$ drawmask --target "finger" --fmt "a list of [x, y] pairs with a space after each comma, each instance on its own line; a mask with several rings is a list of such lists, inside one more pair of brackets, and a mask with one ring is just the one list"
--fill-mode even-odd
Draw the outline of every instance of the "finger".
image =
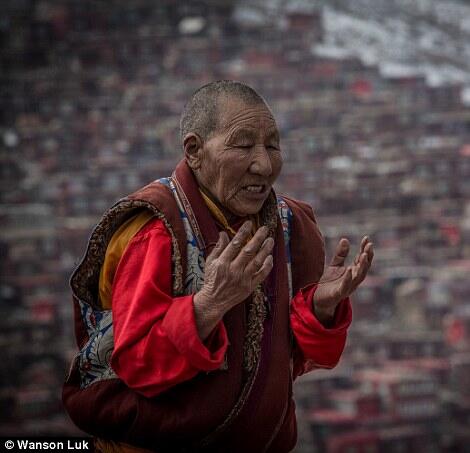
[[369, 242], [365, 248], [364, 252], [367, 254], [368, 258], [369, 268], [372, 263], [372, 262], [374, 255], [373, 243], [371, 242]]
[[213, 260], [219, 257], [229, 242], [229, 238], [227, 233], [224, 231], [219, 233], [219, 237], [217, 242], [214, 248], [211, 252], [207, 258], [206, 262], [212, 261]]
[[236, 234], [224, 250], [220, 256], [220, 260], [231, 262], [238, 254], [241, 249], [245, 243], [251, 232], [252, 226], [252, 221], [246, 221], [241, 226]]
[[369, 270], [369, 265], [367, 253], [364, 253], [360, 255], [359, 265], [355, 267], [353, 274], [353, 285], [354, 289], [364, 280], [367, 274], [368, 268]]
[[252, 279], [253, 286], [255, 286], [259, 284], [265, 280], [271, 271], [273, 266], [273, 257], [272, 255], [268, 255], [264, 261], [263, 264], [259, 270], [253, 276], [253, 281]]
[[362, 240], [361, 239], [360, 249], [360, 253], [363, 253], [365, 249], [366, 246], [370, 241], [368, 236], [364, 236]]
[[352, 267], [348, 267], [342, 279], [341, 285], [340, 287], [338, 296], [341, 300], [347, 297], [348, 297], [351, 292], [353, 283], [352, 271]]
[[370, 242], [368, 236], [364, 236], [361, 241], [360, 248], [360, 249], [354, 260], [354, 264], [357, 265], [359, 262], [360, 255], [365, 251], [365, 249]]
[[[239, 266], [243, 269], [251, 262], [258, 253], [263, 245], [269, 233], [269, 230], [265, 225], [257, 230], [254, 236], [250, 240], [242, 249], [238, 255], [233, 262], [234, 266]], [[254, 270], [257, 271], [262, 264], [264, 260], [264, 257], [260, 262], [258, 267]]]
[[331, 262], [331, 266], [343, 266], [346, 258], [348, 255], [350, 246], [349, 243], [348, 239], [344, 238], [342, 238], [338, 243], [337, 247], [336, 248], [335, 254]]
[[274, 242], [273, 238], [268, 238], [264, 240], [264, 241], [261, 247], [258, 252], [253, 258], [247, 265], [245, 269], [245, 273], [250, 276], [254, 274], [260, 269], [268, 255], [270, 254], [274, 246]]

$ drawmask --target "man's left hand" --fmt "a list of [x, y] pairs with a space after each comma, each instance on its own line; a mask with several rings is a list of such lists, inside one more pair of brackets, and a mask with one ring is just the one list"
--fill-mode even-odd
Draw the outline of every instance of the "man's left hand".
[[348, 239], [342, 238], [337, 245], [335, 255], [320, 280], [313, 298], [313, 309], [317, 318], [322, 324], [326, 324], [333, 319], [336, 307], [342, 300], [350, 296], [366, 277], [371, 265], [374, 255], [372, 243], [366, 235], [362, 240], [359, 253], [356, 256], [352, 265], [345, 267], [345, 261], [349, 253], [350, 245]]

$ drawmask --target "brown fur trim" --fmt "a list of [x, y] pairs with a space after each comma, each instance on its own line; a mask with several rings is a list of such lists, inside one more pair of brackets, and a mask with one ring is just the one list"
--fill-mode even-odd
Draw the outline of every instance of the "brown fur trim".
[[155, 216], [161, 219], [170, 233], [172, 239], [173, 275], [173, 290], [175, 295], [181, 295], [183, 291], [183, 271], [182, 260], [177, 239], [170, 224], [162, 213], [155, 208], [152, 204], [148, 202], [124, 198], [107, 211], [94, 229], [91, 235], [86, 252], [81, 262], [72, 275], [70, 283], [74, 296], [96, 308], [101, 309], [100, 303], [98, 297], [98, 289], [100, 269], [103, 263], [107, 247], [113, 235], [122, 223], [134, 214], [141, 209], [147, 209], [153, 212]]
[[[261, 344], [263, 333], [263, 325], [266, 315], [265, 295], [260, 284], [254, 291], [249, 308], [247, 329], [244, 346], [244, 368], [248, 373], [252, 372], [256, 364], [259, 360], [261, 349]], [[267, 226], [269, 230], [269, 236], [274, 239], [277, 223], [277, 203], [275, 195], [272, 191], [261, 212], [261, 224]]]

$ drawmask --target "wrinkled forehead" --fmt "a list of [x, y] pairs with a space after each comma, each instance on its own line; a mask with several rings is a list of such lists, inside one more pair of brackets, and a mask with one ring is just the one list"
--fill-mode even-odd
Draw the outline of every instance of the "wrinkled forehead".
[[249, 126], [261, 130], [273, 129], [277, 129], [276, 123], [273, 114], [264, 102], [250, 103], [235, 97], [226, 97], [220, 98], [218, 102], [218, 130], [221, 132], [228, 132], [238, 127], [245, 126]]

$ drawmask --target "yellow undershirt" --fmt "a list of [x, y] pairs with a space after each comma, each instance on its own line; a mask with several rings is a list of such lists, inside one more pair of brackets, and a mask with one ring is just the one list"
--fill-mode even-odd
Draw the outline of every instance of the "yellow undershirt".
[[113, 235], [108, 245], [103, 265], [100, 270], [99, 285], [99, 296], [101, 303], [103, 309], [111, 309], [111, 300], [112, 286], [115, 273], [120, 260], [129, 242], [154, 215], [150, 210], [145, 210], [130, 218], [119, 227]]
[[[203, 198], [205, 203], [212, 215], [226, 231], [232, 237], [236, 234], [236, 230], [233, 229], [229, 224], [225, 216], [219, 207], [201, 190], [199, 191]], [[251, 236], [249, 239], [253, 236], [259, 227], [259, 214], [247, 216], [253, 223], [253, 227]]]

